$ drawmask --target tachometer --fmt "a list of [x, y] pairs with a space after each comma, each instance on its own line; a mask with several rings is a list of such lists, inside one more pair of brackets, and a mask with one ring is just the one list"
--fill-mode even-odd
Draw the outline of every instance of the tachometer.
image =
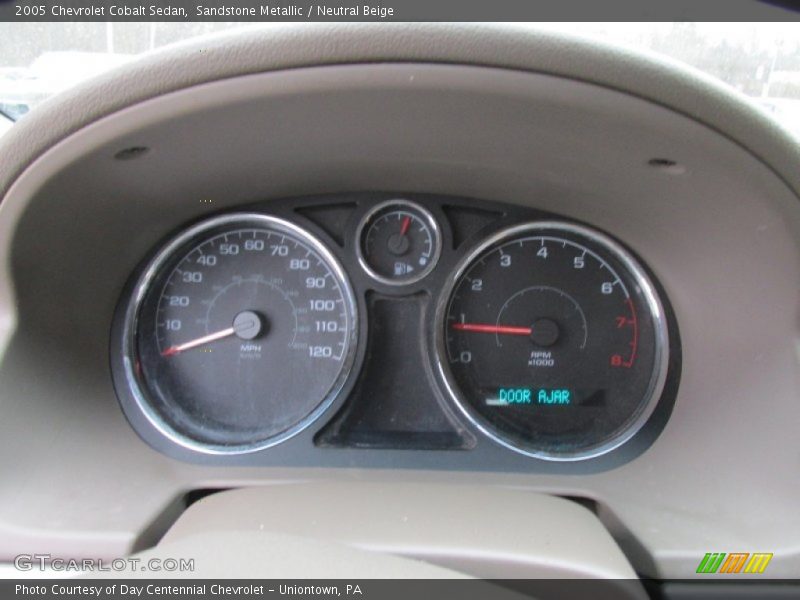
[[189, 229], [167, 245], [147, 267], [128, 310], [124, 341], [126, 380], [140, 410], [165, 435], [184, 446], [207, 453], [242, 453], [274, 445], [307, 427], [334, 401], [352, 366], [356, 336], [356, 306], [350, 286], [337, 260], [315, 236], [287, 221], [265, 215], [241, 214], [214, 218]]
[[642, 427], [654, 409], [664, 385], [668, 359], [667, 329], [661, 304], [651, 281], [633, 257], [609, 237], [581, 226], [557, 222], [536, 222], [503, 230], [481, 244], [462, 261], [443, 296], [438, 311], [437, 347], [440, 372], [459, 409], [483, 432], [501, 444], [522, 453], [551, 460], [575, 460], [598, 456], [624, 443]]

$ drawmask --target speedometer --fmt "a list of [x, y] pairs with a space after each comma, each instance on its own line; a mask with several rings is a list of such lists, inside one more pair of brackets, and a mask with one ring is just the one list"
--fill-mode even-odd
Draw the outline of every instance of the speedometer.
[[503, 230], [484, 242], [462, 260], [443, 295], [437, 317], [437, 344], [439, 371], [456, 404], [473, 424], [496, 442], [524, 454], [550, 460], [577, 460], [601, 455], [629, 440], [651, 416], [665, 383], [668, 360], [667, 328], [661, 303], [646, 272], [625, 249], [605, 235], [585, 227], [559, 222], [535, 222]]
[[306, 428], [333, 402], [349, 374], [353, 362], [356, 333], [356, 306], [353, 293], [340, 265], [326, 247], [310, 233], [285, 220], [258, 214], [239, 214], [214, 218], [189, 229], [168, 244], [145, 269], [127, 312], [123, 344], [127, 385], [136, 401], [136, 406], [164, 435], [186, 447], [206, 453], [243, 453], [274, 445]]

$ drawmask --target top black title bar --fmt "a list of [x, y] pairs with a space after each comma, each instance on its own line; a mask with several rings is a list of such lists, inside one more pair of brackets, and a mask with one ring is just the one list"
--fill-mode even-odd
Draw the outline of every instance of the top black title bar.
[[0, 0], [0, 21], [10, 22], [129, 21], [145, 22], [150, 21], [194, 22], [209, 21], [277, 22], [352, 21], [450, 21], [460, 22], [485, 21], [797, 21], [800, 16], [795, 0], [489, 0], [333, 0], [329, 2], [312, 0]]

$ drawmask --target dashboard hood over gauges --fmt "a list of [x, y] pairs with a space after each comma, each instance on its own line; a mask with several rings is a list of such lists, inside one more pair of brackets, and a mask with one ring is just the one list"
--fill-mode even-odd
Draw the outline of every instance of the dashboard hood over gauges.
[[[161, 50], [43, 103], [0, 141], [0, 480], [0, 560], [25, 551], [114, 557], [152, 546], [187, 505], [187, 492], [333, 480], [337, 498], [346, 498], [342, 483], [457, 486], [461, 495], [515, 492], [576, 498], [590, 506], [639, 574], [668, 578], [690, 577], [708, 551], [772, 551], [769, 577], [792, 577], [800, 570], [796, 424], [800, 422], [798, 346], [800, 270], [800, 152], [795, 141], [742, 98], [691, 70], [634, 51], [516, 26], [405, 24], [280, 26], [216, 36]], [[151, 264], [156, 285], [137, 314], [145, 321], [195, 299], [191, 293], [163, 293], [161, 285], [201, 283], [176, 271], [182, 258], [198, 259], [218, 235], [243, 235], [240, 250], [260, 251], [279, 230], [296, 246], [276, 250], [276, 266], [318, 257], [313, 274], [280, 283], [237, 259], [225, 264], [254, 294], [280, 306], [281, 293], [322, 309], [341, 300], [348, 310], [341, 316], [297, 326], [322, 329], [301, 350], [330, 359], [340, 341], [357, 374], [380, 322], [416, 328], [419, 356], [433, 356], [442, 321], [453, 316], [455, 337], [439, 344], [471, 367], [438, 370], [433, 362], [416, 362], [409, 401], [440, 385], [443, 414], [458, 434], [449, 449], [361, 448], [321, 434], [345, 403], [342, 369], [318, 370], [317, 403], [309, 402], [282, 430], [258, 429], [256, 452], [232, 453], [225, 461], [187, 447], [169, 452], [144, 433], [132, 404], [119, 404], [117, 317]], [[631, 361], [625, 344], [646, 339], [648, 370], [628, 387], [645, 399], [670, 389], [669, 411], [644, 444], [637, 441], [648, 427], [619, 418], [600, 433], [614, 448], [575, 447], [579, 460], [546, 460], [553, 447], [519, 439], [515, 425], [486, 410], [486, 400], [525, 401], [525, 387], [501, 381], [482, 396], [467, 397], [466, 384], [493, 376], [491, 336], [509, 335], [509, 346], [576, 341], [585, 328], [631, 327], [636, 316], [662, 314], [671, 330], [652, 317], [639, 338], [626, 328], [603, 359], [613, 368]], [[517, 244], [512, 260], [557, 259], [574, 269], [611, 267], [619, 279], [573, 280], [610, 302], [602, 319], [580, 318], [583, 301], [564, 299], [557, 315], [521, 314], [511, 287], [490, 307], [456, 298], [472, 272], [497, 283], [507, 243]], [[187, 356], [215, 331], [226, 344], [265, 334], [278, 318], [249, 306], [227, 306], [213, 332], [194, 322], [154, 343], [145, 339], [131, 356], [151, 356], [140, 382], [132, 361], [133, 380], [150, 399], [183, 398], [176, 387], [151, 385], [159, 356]], [[161, 429], [214, 446], [219, 440], [202, 428], [208, 408], [201, 403], [159, 413]], [[536, 389], [550, 405], [597, 397], [590, 381], [574, 388], [555, 382]], [[679, 386], [661, 378], [663, 357], [679, 360]], [[215, 219], [258, 214], [233, 228], [201, 229]], [[533, 517], [515, 499], [516, 515], [511, 537]], [[212, 373], [175, 369], [180, 385], [195, 376], [217, 383]], [[338, 284], [330, 296], [305, 297], [324, 280]], [[387, 247], [401, 256], [412, 242], [423, 245], [403, 262], [381, 252]], [[244, 443], [250, 421], [229, 419]], [[550, 293], [537, 280], [523, 285], [531, 294]], [[158, 256], [174, 240], [180, 253]], [[472, 227], [487, 211], [501, 216]], [[467, 560], [446, 563], [470, 573]], [[387, 358], [404, 349], [386, 344]], [[382, 301], [415, 297], [402, 306]], [[601, 390], [611, 399], [622, 386]]]

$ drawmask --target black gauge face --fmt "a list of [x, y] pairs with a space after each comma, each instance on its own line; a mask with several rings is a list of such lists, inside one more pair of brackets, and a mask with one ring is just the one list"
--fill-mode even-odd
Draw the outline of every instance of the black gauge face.
[[651, 413], [663, 387], [667, 361], [667, 333], [660, 304], [647, 277], [629, 254], [607, 237], [586, 228], [558, 223], [533, 223], [502, 232], [480, 246], [462, 264], [440, 309], [439, 358], [443, 375], [459, 407], [483, 431], [498, 442], [526, 454], [554, 460], [576, 460], [599, 455], [621, 445], [641, 427]]
[[375, 279], [385, 284], [394, 285], [407, 284], [420, 280], [432, 270], [438, 260], [441, 249], [440, 233], [436, 221], [430, 213], [417, 204], [402, 200], [393, 200], [377, 206], [365, 216], [359, 229], [359, 239], [358, 254], [362, 267]]
[[356, 325], [354, 296], [337, 262], [318, 240], [299, 228], [281, 220], [257, 215], [234, 215], [210, 220], [182, 235], [157, 256], [140, 283], [139, 304], [132, 308], [133, 321], [129, 324], [130, 382], [145, 413], [160, 430], [186, 447], [216, 453], [252, 451], [279, 442], [307, 426], [334, 400], [352, 365]]

